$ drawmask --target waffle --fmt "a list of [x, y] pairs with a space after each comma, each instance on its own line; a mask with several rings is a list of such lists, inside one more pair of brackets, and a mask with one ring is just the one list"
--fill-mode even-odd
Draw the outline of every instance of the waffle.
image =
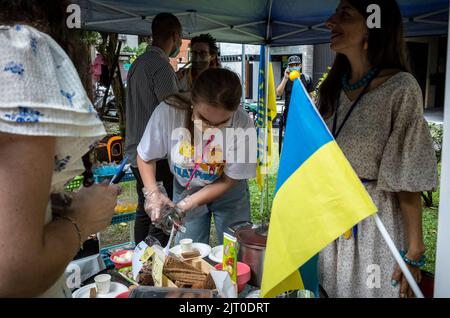
[[193, 266], [182, 261], [174, 257], [170, 256], [168, 256], [165, 261], [164, 265], [164, 269], [166, 270], [177, 269], [183, 269], [188, 270], [193, 272], [202, 273], [201, 271]]
[[197, 250], [196, 250], [189, 252], [185, 252], [181, 253], [181, 255], [185, 260], [194, 258], [201, 256], [201, 253]]
[[214, 281], [211, 275], [212, 274], [208, 274], [204, 282], [203, 283], [203, 289], [216, 289], [216, 286]]
[[181, 283], [188, 284], [192, 285], [200, 282], [201, 283], [206, 279], [207, 275], [202, 273], [193, 273], [186, 271], [180, 270], [177, 270], [173, 271], [168, 271], [164, 274], [173, 281], [177, 281]]
[[216, 288], [215, 284], [210, 274], [204, 273], [201, 269], [194, 266], [190, 264], [186, 263], [175, 257], [170, 256], [166, 258], [163, 270], [165, 276], [175, 283], [176, 286], [180, 288], [214, 289]]

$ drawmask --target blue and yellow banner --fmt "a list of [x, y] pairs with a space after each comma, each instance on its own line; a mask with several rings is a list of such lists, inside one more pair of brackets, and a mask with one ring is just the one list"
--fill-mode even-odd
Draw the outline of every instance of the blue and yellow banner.
[[276, 189], [271, 214], [261, 291], [261, 297], [274, 297], [288, 290], [307, 289], [318, 295], [318, 285], [317, 254], [330, 243], [362, 220], [376, 212], [376, 207], [363, 185], [335, 141], [299, 79], [296, 79], [293, 87], [283, 148], [280, 160]]
[[[260, 191], [263, 191], [264, 179], [264, 175], [267, 174], [272, 164], [273, 134], [272, 131], [272, 123], [277, 114], [276, 103], [276, 91], [273, 72], [272, 63], [269, 63], [268, 72], [268, 77], [265, 76], [265, 51], [264, 46], [261, 46], [259, 71], [258, 92], [258, 102], [256, 128], [257, 128], [257, 139], [258, 143], [257, 148], [257, 162], [256, 181]], [[266, 89], [266, 78], [268, 81], [268, 85], [267, 102], [265, 93]], [[265, 116], [267, 116], [267, 130], [265, 127]], [[266, 137], [268, 141], [264, 141]], [[265, 148], [263, 145], [267, 143]]]

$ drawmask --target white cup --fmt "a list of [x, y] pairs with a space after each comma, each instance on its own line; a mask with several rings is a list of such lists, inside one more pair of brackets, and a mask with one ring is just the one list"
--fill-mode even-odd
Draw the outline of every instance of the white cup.
[[184, 239], [180, 240], [181, 251], [184, 252], [188, 252], [192, 251], [193, 248], [192, 247], [193, 240], [189, 238]]
[[97, 275], [94, 279], [97, 289], [97, 293], [100, 294], [105, 294], [109, 293], [111, 285], [111, 275], [107, 274], [100, 274], [102, 275]]

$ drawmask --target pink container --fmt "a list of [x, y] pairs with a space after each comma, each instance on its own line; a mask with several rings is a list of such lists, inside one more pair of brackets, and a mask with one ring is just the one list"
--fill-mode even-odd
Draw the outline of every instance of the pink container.
[[110, 258], [111, 262], [113, 262], [115, 266], [116, 269], [121, 269], [119, 268], [127, 267], [132, 265], [132, 262], [118, 262], [114, 260], [114, 257], [119, 256], [120, 256], [123, 254], [124, 254], [129, 251], [133, 251], [131, 250], [122, 250], [117, 252], [116, 252], [111, 255]]
[[[237, 277], [238, 293], [239, 293], [244, 289], [246, 285], [249, 281], [251, 277], [251, 271], [250, 267], [246, 264], [241, 262], [237, 262]], [[222, 264], [220, 263], [214, 266], [218, 270], [222, 270]]]
[[116, 296], [115, 298], [128, 298], [130, 293], [130, 291], [125, 291], [127, 292], [124, 292]]

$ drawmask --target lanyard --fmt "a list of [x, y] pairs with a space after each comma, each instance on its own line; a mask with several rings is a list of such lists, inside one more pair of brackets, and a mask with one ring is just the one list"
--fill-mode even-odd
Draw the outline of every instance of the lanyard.
[[334, 138], [337, 139], [341, 131], [345, 125], [347, 121], [359, 102], [366, 92], [372, 81], [378, 74], [378, 72], [377, 71], [371, 79], [370, 79], [366, 85], [363, 90], [356, 99], [351, 106], [339, 128], [337, 128], [337, 122], [339, 103], [339, 97], [338, 99], [336, 108], [333, 121], [333, 128], [332, 133]]
[[[190, 185], [195, 175], [195, 174], [199, 167], [200, 163], [201, 162], [197, 162], [191, 175], [186, 185], [186, 189], [190, 189]], [[202, 159], [203, 161], [203, 156], [207, 148], [214, 139], [216, 137], [213, 135], [211, 135], [203, 149], [202, 155]]]

